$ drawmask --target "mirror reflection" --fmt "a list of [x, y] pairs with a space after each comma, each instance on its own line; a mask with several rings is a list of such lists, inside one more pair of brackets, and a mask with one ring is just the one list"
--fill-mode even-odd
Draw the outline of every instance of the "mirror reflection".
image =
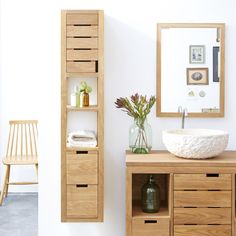
[[157, 116], [179, 116], [178, 109], [180, 106], [188, 110], [188, 116], [197, 117], [219, 117], [224, 115], [224, 24], [158, 24], [157, 55]]

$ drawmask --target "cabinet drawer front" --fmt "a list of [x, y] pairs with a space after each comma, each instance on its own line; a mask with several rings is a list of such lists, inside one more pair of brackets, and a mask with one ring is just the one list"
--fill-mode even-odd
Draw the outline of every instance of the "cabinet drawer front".
[[231, 207], [231, 191], [174, 191], [174, 207]]
[[88, 49], [92, 48], [93, 49], [97, 49], [98, 47], [98, 39], [96, 38], [67, 38], [67, 48], [70, 49], [76, 48], [77, 49]]
[[155, 219], [153, 218], [151, 219], [146, 218], [142, 219], [133, 219], [132, 222], [132, 236], [152, 236], [156, 235], [161, 236], [169, 236], [169, 218], [163, 219], [164, 218], [158, 219], [159, 218]]
[[178, 226], [174, 226], [174, 236], [231, 236], [231, 225], [176, 225]]
[[67, 50], [67, 61], [80, 60], [98, 60], [98, 50]]
[[69, 13], [68, 12], [66, 21], [67, 25], [97, 25], [98, 23], [98, 14], [83, 14], [73, 13]]
[[77, 154], [79, 155], [73, 154], [67, 154], [67, 160], [66, 158], [67, 166], [67, 184], [97, 184], [98, 182], [98, 176], [97, 178], [98, 172], [98, 155], [96, 154]]
[[174, 174], [174, 189], [176, 190], [191, 189], [206, 190], [211, 189], [218, 190], [231, 190], [232, 187], [231, 182], [231, 174]]
[[87, 37], [85, 36], [89, 37], [93, 37], [98, 36], [98, 26], [67, 26], [67, 36], [70, 37], [82, 37], [80, 36]]
[[96, 72], [96, 66], [95, 62], [67, 62], [67, 72]]
[[231, 224], [231, 208], [174, 208], [174, 224], [176, 225], [191, 224], [198, 224], [202, 225], [207, 224]]
[[97, 216], [97, 186], [95, 185], [80, 186], [78, 185], [67, 185], [67, 216], [70, 217], [92, 218], [96, 218]]

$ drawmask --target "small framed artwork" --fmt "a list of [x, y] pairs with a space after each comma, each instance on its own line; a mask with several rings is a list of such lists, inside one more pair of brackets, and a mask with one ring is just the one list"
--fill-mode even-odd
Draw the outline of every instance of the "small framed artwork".
[[205, 62], [205, 46], [203, 45], [190, 45], [189, 48], [189, 63], [192, 64], [204, 64]]
[[187, 68], [187, 85], [207, 85], [209, 84], [208, 77], [208, 68]]

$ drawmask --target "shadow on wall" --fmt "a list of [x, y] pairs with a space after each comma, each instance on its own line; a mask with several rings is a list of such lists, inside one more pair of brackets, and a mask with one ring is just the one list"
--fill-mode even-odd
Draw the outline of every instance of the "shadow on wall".
[[[128, 149], [128, 138], [129, 126], [132, 124], [133, 120], [115, 107], [114, 103], [117, 97], [124, 96], [129, 96], [137, 92], [148, 95], [155, 94], [156, 76], [156, 44], [155, 40], [156, 36], [156, 23], [151, 28], [151, 32], [146, 33], [148, 29], [141, 31], [135, 30], [140, 27], [138, 22], [130, 25], [128, 21], [120, 21], [112, 17], [105, 14], [104, 50], [105, 78], [104, 90], [105, 110], [105, 118], [104, 122], [105, 128], [105, 141], [104, 170], [105, 171], [104, 178], [105, 182], [104, 191], [104, 223], [92, 223], [93, 227], [89, 224], [68, 224], [71, 236], [77, 235], [79, 231], [81, 235], [102, 236], [109, 236], [107, 235], [120, 236], [125, 235], [125, 209], [126, 205], [125, 198], [125, 150]], [[153, 35], [152, 39], [149, 35]]]

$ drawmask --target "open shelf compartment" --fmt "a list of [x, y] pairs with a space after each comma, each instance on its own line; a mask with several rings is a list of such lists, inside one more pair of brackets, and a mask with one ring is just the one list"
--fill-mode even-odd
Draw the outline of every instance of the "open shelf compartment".
[[[170, 183], [170, 175], [168, 174], [154, 174], [150, 173], [150, 174], [133, 174], [132, 177], [132, 218], [168, 218], [170, 217], [169, 210], [169, 203]], [[155, 180], [155, 183], [160, 187], [161, 197], [161, 203], [160, 210], [156, 213], [146, 213], [142, 211], [141, 202], [141, 190], [143, 185], [148, 181], [148, 175], [152, 174]]]

